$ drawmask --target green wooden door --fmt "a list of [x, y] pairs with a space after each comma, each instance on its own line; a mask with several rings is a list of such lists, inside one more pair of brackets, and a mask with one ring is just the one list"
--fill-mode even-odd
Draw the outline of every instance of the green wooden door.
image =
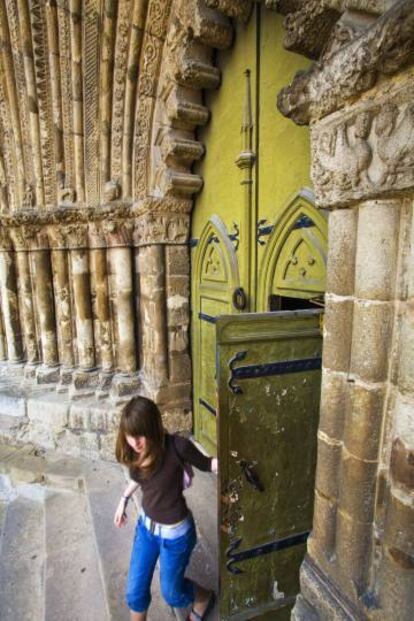
[[319, 311], [259, 313], [222, 317], [217, 322], [218, 439], [220, 460], [219, 488], [220, 564], [220, 621], [244, 621], [249, 619], [280, 621], [290, 619], [290, 611], [299, 588], [299, 567], [303, 559], [306, 540], [312, 524], [314, 480], [320, 387], [321, 347]]
[[211, 111], [211, 121], [198, 135], [206, 146], [206, 156], [195, 169], [204, 179], [204, 188], [195, 203], [192, 219], [191, 279], [192, 283], [192, 346], [194, 427], [196, 439], [212, 454], [216, 454], [216, 398], [215, 365], [216, 347], [214, 323], [219, 315], [272, 310], [283, 307], [279, 299], [319, 297], [324, 292], [325, 268], [326, 219], [314, 206], [311, 190], [302, 189], [310, 186], [309, 139], [308, 129], [298, 127], [277, 112], [275, 104], [276, 93], [298, 70], [306, 68], [306, 60], [283, 49], [283, 17], [256, 3], [249, 21], [245, 24], [235, 22], [235, 44], [230, 50], [217, 53], [217, 64], [222, 74], [222, 82], [218, 91], [206, 93], [206, 105]]

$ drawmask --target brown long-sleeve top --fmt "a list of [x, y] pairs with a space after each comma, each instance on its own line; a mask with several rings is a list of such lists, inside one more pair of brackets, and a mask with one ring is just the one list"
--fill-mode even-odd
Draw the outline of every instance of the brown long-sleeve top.
[[[211, 471], [212, 458], [207, 457], [200, 452], [190, 440], [177, 435], [165, 434], [165, 448], [161, 463], [150, 477], [145, 479], [140, 475], [138, 468], [129, 468], [130, 477], [140, 485], [142, 492], [142, 506], [147, 516], [160, 524], [174, 524], [184, 519], [189, 513], [183, 494], [183, 463], [187, 462], [202, 471]], [[173, 442], [176, 444], [174, 449]]]

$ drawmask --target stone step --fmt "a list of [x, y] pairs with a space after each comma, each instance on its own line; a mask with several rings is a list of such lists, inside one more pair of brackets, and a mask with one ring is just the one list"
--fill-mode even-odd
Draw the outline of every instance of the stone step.
[[[94, 534], [100, 562], [106, 596], [112, 621], [129, 621], [129, 612], [125, 602], [125, 587], [137, 516], [137, 509], [133, 502], [129, 504], [128, 511], [128, 521], [125, 527], [118, 529], [114, 526], [113, 521], [115, 510], [126, 484], [125, 478], [122, 470], [119, 466], [101, 462], [96, 462], [86, 467], [84, 473], [85, 487], [94, 529]], [[155, 573], [152, 594], [152, 601], [148, 616], [148, 621], [171, 621], [175, 618], [171, 610], [164, 602], [159, 592], [158, 566]]]
[[0, 587], [1, 617], [2, 621], [32, 621], [36, 619], [40, 621], [44, 619], [44, 598], [43, 594], [44, 580], [44, 508], [41, 492], [37, 499], [32, 492], [32, 497], [19, 494], [6, 505], [2, 535], [0, 554]]
[[64, 490], [47, 492], [45, 504], [46, 529], [45, 616], [45, 621], [109, 621], [110, 617], [106, 602], [95, 545], [92, 525], [85, 494], [79, 491]]

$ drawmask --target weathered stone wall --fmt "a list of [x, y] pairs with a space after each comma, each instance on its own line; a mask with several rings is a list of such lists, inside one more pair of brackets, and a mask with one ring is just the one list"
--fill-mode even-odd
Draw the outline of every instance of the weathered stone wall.
[[[189, 260], [187, 244], [192, 195], [202, 187], [202, 179], [191, 172], [191, 164], [202, 156], [205, 148], [196, 140], [195, 129], [208, 121], [209, 111], [203, 104], [202, 89], [218, 87], [221, 75], [212, 63], [213, 51], [231, 46], [233, 31], [229, 17], [248, 17], [251, 0], [212, 1], [196, 0], [63, 0], [59, 2], [0, 1], [0, 226], [1, 413], [13, 418], [8, 434], [73, 451], [100, 454], [103, 440], [116, 426], [115, 405], [132, 394], [144, 394], [155, 399], [162, 409], [167, 427], [186, 430], [191, 427], [189, 324]], [[93, 400], [107, 412], [97, 425], [90, 406]], [[53, 424], [49, 414], [56, 392], [62, 404]], [[33, 398], [47, 405], [37, 407]]]
[[335, 1], [323, 3], [344, 12], [336, 27], [338, 42], [328, 44], [318, 63], [279, 94], [279, 109], [299, 123], [310, 123], [312, 140], [312, 174], [318, 205], [330, 208], [328, 266], [323, 361], [323, 374], [313, 530], [308, 543], [308, 553], [301, 570], [301, 591], [292, 618], [299, 620], [366, 619], [411, 619], [414, 606], [414, 542], [413, 431], [414, 426], [412, 308], [414, 161], [413, 71], [414, 55], [414, 2], [408, 1], [381, 3]]

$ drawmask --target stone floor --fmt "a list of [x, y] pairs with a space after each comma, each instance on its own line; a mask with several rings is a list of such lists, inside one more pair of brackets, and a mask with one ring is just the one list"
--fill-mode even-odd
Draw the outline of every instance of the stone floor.
[[[128, 621], [129, 615], [124, 600], [124, 586], [139, 500], [129, 508], [129, 522], [123, 530], [113, 527], [113, 513], [125, 484], [123, 468], [111, 463], [63, 456], [54, 451], [39, 451], [31, 443], [19, 446], [0, 445], [0, 621]], [[217, 547], [216, 506], [216, 480], [213, 474], [197, 472], [193, 487], [186, 493], [197, 524], [199, 540], [193, 555], [188, 575], [207, 587], [217, 589], [217, 566], [215, 554]], [[172, 621], [185, 619], [185, 611], [170, 609], [163, 601], [159, 593], [158, 567], [153, 586], [153, 598], [148, 621]], [[218, 615], [215, 610], [208, 620], [217, 621]]]

